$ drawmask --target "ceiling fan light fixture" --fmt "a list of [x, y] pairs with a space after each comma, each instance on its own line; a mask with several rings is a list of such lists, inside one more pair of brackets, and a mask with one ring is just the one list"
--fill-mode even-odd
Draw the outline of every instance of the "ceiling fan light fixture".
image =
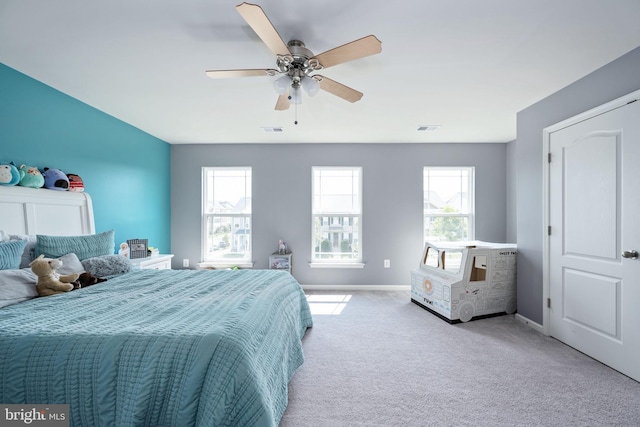
[[292, 86], [290, 92], [289, 99], [291, 104], [297, 105], [302, 103], [302, 93], [299, 86]]
[[291, 80], [289, 76], [285, 75], [277, 79], [273, 82], [273, 86], [276, 92], [280, 95], [285, 95], [289, 89], [289, 88], [291, 84]]
[[305, 77], [301, 80], [301, 84], [304, 89], [309, 96], [312, 97], [314, 96], [319, 92], [320, 88], [320, 84], [317, 80], [312, 77]]

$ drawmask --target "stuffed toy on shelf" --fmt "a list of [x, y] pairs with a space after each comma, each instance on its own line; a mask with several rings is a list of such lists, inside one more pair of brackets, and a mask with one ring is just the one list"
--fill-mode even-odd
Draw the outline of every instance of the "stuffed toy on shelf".
[[37, 167], [28, 166], [24, 164], [19, 167], [20, 179], [18, 185], [26, 187], [35, 188], [39, 188], [43, 187], [45, 180], [43, 176]]
[[12, 186], [17, 185], [20, 180], [20, 174], [17, 168], [12, 164], [8, 163], [0, 164], [0, 185], [8, 186]]

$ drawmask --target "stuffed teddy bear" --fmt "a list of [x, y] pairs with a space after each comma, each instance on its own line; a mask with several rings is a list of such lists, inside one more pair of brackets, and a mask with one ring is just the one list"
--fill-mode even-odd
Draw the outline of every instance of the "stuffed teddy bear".
[[20, 175], [18, 169], [12, 164], [0, 164], [0, 185], [8, 186], [12, 186], [17, 185], [20, 180]]
[[30, 263], [31, 270], [37, 275], [37, 291], [40, 296], [48, 296], [70, 291], [74, 289], [74, 285], [71, 283], [78, 279], [79, 274], [75, 273], [67, 275], [60, 275], [55, 271], [62, 266], [63, 262], [58, 259], [50, 259], [44, 258], [43, 254]]
[[29, 166], [22, 164], [19, 169], [20, 176], [20, 180], [18, 185], [33, 188], [41, 188], [44, 184], [45, 180], [38, 168]]
[[102, 282], [107, 281], [107, 279], [95, 276], [91, 273], [87, 272], [84, 272], [79, 275], [78, 279], [73, 282], [74, 286], [74, 289], [78, 289], [87, 287]]

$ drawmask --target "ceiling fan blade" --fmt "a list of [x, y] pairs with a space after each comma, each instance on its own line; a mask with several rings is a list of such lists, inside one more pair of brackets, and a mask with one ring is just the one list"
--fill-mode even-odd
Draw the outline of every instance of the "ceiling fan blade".
[[330, 79], [323, 76], [313, 76], [318, 78], [321, 89], [346, 100], [353, 103], [361, 99], [364, 94], [335, 81]]
[[278, 99], [276, 104], [275, 109], [280, 111], [289, 109], [290, 105], [290, 102], [288, 98], [288, 94], [284, 94], [286, 95], [280, 95]]
[[234, 70], [209, 70], [205, 72], [208, 77], [213, 78], [229, 78], [240, 77], [263, 76], [272, 76], [277, 75], [278, 71], [274, 69], [238, 69]]
[[332, 49], [315, 56], [319, 63], [325, 68], [329, 67], [349, 61], [376, 54], [381, 52], [381, 41], [377, 39], [373, 34]]
[[251, 4], [245, 2], [235, 7], [237, 10], [249, 25], [262, 40], [273, 53], [277, 55], [290, 55], [290, 51], [267, 16], [259, 5]]

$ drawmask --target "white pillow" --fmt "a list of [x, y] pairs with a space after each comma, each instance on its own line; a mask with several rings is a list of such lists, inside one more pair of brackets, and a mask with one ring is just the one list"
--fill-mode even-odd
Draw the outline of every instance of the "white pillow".
[[57, 269], [57, 273], [64, 275], [75, 273], [81, 274], [81, 273], [85, 272], [85, 268], [75, 253], [70, 253], [58, 258], [60, 260], [63, 262], [63, 265]]
[[37, 276], [28, 268], [26, 269], [0, 270], [0, 308], [31, 299], [39, 295], [36, 288]]
[[[38, 297], [37, 287], [37, 277], [28, 266], [27, 268], [6, 270], [0, 270], [0, 308]], [[65, 275], [75, 273], [84, 273], [83, 265], [75, 254], [71, 253], [59, 258], [64, 264], [56, 271], [60, 274]]]

